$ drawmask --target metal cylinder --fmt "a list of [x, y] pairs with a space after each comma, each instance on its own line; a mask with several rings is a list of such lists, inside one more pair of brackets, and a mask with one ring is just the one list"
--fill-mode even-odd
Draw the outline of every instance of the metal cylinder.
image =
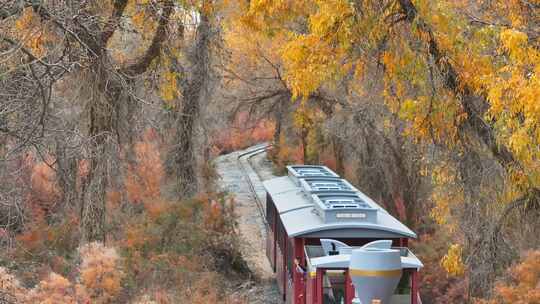
[[353, 303], [370, 304], [375, 300], [379, 300], [380, 304], [389, 304], [392, 296], [398, 284], [402, 274], [401, 259], [399, 250], [374, 248], [361, 248], [352, 250], [350, 262], [350, 274], [355, 290], [355, 298]]

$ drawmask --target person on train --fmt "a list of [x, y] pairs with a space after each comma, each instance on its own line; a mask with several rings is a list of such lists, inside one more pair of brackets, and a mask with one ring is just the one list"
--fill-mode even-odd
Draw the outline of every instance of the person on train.
[[298, 257], [297, 256], [294, 260], [295, 267], [296, 271], [304, 276], [305, 276], [306, 272], [305, 268], [300, 264], [300, 258]]

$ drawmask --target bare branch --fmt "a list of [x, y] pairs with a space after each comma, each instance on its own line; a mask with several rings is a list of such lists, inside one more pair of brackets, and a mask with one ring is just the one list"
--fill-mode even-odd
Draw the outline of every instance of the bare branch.
[[128, 2], [128, 0], [115, 0], [114, 3], [114, 8], [113, 12], [111, 16], [107, 22], [102, 32], [102, 45], [105, 46], [114, 33], [119, 24], [121, 17], [122, 17]]
[[125, 69], [121, 70], [121, 73], [131, 76], [134, 76], [145, 72], [150, 64], [155, 58], [159, 56], [162, 44], [166, 37], [167, 26], [169, 22], [169, 18], [172, 13], [174, 9], [173, 2], [169, 0], [164, 3], [163, 11], [160, 17], [157, 29], [151, 44], [141, 59], [136, 63], [130, 66]]

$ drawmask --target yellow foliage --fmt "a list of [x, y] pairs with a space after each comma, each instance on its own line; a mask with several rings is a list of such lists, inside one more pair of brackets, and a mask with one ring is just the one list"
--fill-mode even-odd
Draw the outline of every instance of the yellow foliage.
[[178, 89], [178, 82], [177, 84], [178, 75], [177, 73], [169, 71], [165, 71], [162, 75], [160, 87], [160, 91], [162, 99], [168, 102], [178, 97], [179, 94]]
[[328, 44], [313, 35], [296, 35], [282, 48], [282, 57], [286, 71], [285, 78], [291, 88], [293, 94], [293, 98], [302, 97], [307, 97], [319, 87], [322, 83], [338, 73], [338, 66], [336, 63], [339, 61], [332, 49]]
[[523, 60], [527, 54], [525, 50], [527, 43], [528, 38], [526, 34], [522, 32], [515, 30], [511, 29], [507, 29], [502, 31], [500, 35], [500, 39], [504, 48], [509, 52], [511, 57], [515, 60]]
[[132, 17], [133, 24], [138, 28], [141, 29], [144, 27], [145, 19], [146, 19], [146, 15], [145, 11], [141, 10], [141, 11], [136, 12]]
[[22, 14], [15, 22], [15, 35], [30, 52], [36, 57], [40, 58], [46, 55], [46, 45], [54, 40], [54, 33], [48, 29], [47, 25], [42, 22], [37, 14], [33, 10], [32, 8], [25, 8]]
[[431, 173], [432, 183], [434, 187], [431, 195], [434, 205], [430, 213], [431, 217], [440, 225], [447, 230], [451, 232], [456, 231], [456, 221], [452, 216], [452, 210], [455, 208], [459, 208], [463, 203], [463, 190], [455, 186], [456, 173], [452, 167], [447, 164], [443, 163], [433, 168]]
[[442, 258], [441, 263], [443, 267], [447, 272], [449, 274], [453, 276], [460, 276], [464, 274], [465, 267], [462, 261], [462, 247], [458, 244], [452, 244], [449, 248], [447, 254]]

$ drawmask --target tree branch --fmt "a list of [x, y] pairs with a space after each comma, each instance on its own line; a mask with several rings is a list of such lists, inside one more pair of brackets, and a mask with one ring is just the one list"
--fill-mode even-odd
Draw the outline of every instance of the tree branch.
[[444, 86], [456, 95], [467, 115], [466, 121], [471, 129], [489, 149], [497, 160], [504, 166], [517, 163], [512, 153], [505, 145], [498, 145], [493, 126], [484, 121], [481, 114], [476, 111], [473, 103], [475, 98], [479, 98], [484, 104], [488, 104], [485, 96], [480, 96], [474, 95], [474, 91], [465, 83], [460, 78], [458, 74], [445, 55], [439, 47], [432, 30], [419, 16], [415, 7], [411, 0], [398, 0], [406, 17], [405, 20], [411, 24], [416, 22], [418, 30], [427, 37], [428, 49], [429, 54], [433, 57], [435, 64], [441, 72]]
[[153, 60], [159, 55], [161, 48], [162, 42], [166, 39], [167, 26], [169, 22], [169, 18], [172, 13], [174, 9], [173, 1], [169, 0], [164, 3], [163, 11], [160, 17], [157, 29], [151, 44], [144, 55], [139, 61], [125, 69], [121, 70], [122, 73], [130, 76], [134, 76], [145, 72], [148, 67]]
[[116, 0], [114, 3], [114, 8], [113, 12], [111, 16], [107, 22], [102, 32], [102, 36], [101, 37], [102, 41], [102, 45], [105, 46], [114, 33], [119, 24], [121, 18], [127, 5], [128, 0]]

